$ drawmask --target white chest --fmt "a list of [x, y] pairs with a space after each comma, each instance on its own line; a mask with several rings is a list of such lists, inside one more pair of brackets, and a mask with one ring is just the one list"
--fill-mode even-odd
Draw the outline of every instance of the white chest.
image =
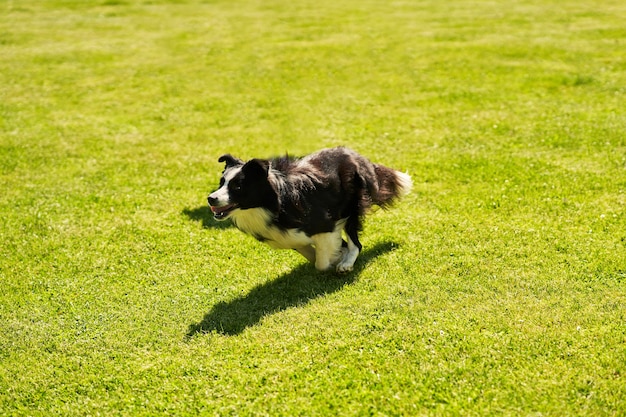
[[274, 248], [281, 249], [291, 249], [303, 247], [309, 245], [314, 241], [303, 232], [296, 229], [283, 230], [271, 225], [270, 221], [271, 217], [271, 213], [267, 210], [262, 208], [252, 208], [254, 209], [239, 210], [232, 215], [232, 220], [239, 229], [258, 238], [263, 240], [269, 245]]

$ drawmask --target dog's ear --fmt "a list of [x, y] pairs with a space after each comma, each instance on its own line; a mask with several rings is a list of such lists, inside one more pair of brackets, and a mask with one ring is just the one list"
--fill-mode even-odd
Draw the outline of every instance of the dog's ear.
[[218, 162], [225, 162], [225, 169], [228, 168], [239, 165], [243, 165], [243, 161], [237, 158], [236, 158], [229, 154], [223, 154], [225, 155], [220, 156], [218, 160]]
[[257, 159], [253, 159], [247, 162], [246, 162], [242, 169], [243, 172], [247, 174], [252, 175], [259, 177], [267, 177], [269, 170], [269, 161], [265, 160]]

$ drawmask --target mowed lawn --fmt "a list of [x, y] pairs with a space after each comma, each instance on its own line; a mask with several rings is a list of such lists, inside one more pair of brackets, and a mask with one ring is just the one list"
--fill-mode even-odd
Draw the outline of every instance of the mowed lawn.
[[[365, 416], [477, 415], [626, 416], [626, 3], [620, 0], [421, 0], [269, 1], [183, 0], [4, 0], [0, 2], [0, 416], [104, 415], [141, 416], [170, 415]], [[362, 239], [364, 250], [351, 275], [320, 274], [294, 251], [275, 251], [226, 224], [213, 221], [205, 196], [218, 185], [223, 152], [243, 158], [298, 155], [338, 144], [352, 147], [372, 160], [411, 173], [414, 191], [390, 211], [377, 210], [367, 218]]]

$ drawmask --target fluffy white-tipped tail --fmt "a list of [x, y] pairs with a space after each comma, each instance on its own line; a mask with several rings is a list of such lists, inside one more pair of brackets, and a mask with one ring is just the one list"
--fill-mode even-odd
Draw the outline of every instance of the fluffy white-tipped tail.
[[372, 199], [373, 203], [385, 208], [393, 204], [395, 200], [407, 194], [412, 189], [412, 180], [409, 175], [381, 165], [375, 165], [376, 179], [378, 187], [375, 194], [372, 195]]
[[413, 183], [412, 178], [406, 173], [396, 171], [397, 196], [402, 197], [410, 193], [411, 189], [412, 191]]

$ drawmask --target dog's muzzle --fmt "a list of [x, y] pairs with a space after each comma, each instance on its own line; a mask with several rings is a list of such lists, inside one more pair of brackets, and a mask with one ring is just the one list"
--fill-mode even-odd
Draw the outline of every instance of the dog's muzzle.
[[238, 206], [235, 204], [227, 204], [229, 205], [220, 206], [216, 206], [210, 205], [211, 210], [213, 213], [215, 219], [218, 220], [223, 220], [227, 218], [231, 212], [237, 208]]

